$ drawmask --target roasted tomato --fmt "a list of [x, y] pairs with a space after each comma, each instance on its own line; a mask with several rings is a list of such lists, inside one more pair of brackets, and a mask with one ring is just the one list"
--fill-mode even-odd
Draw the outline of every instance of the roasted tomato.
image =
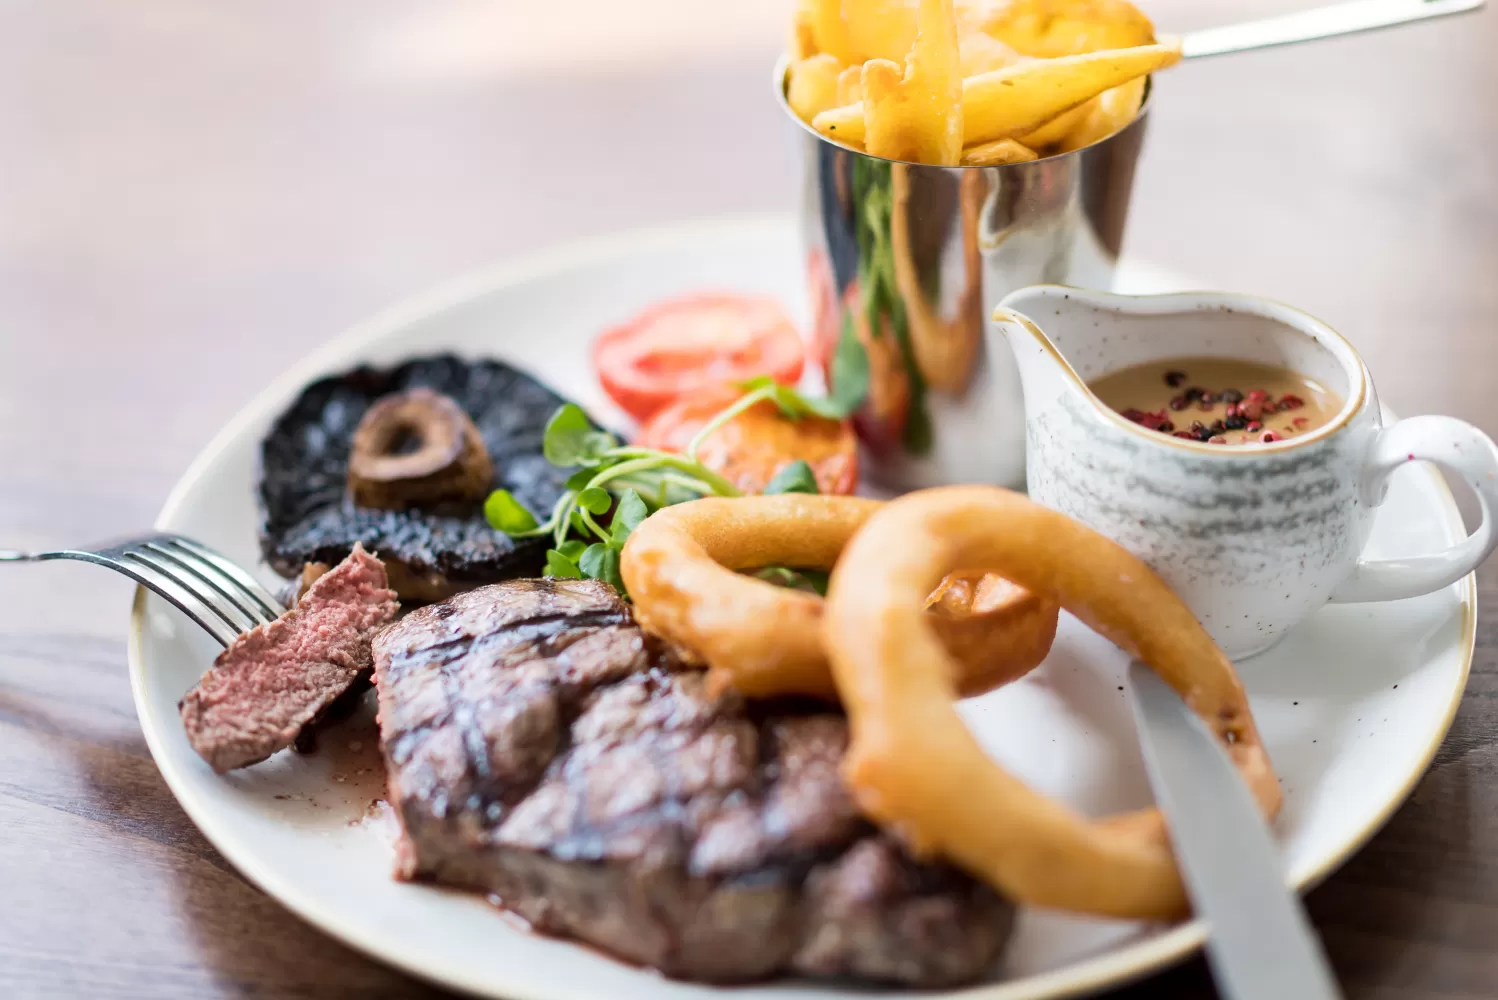
[[657, 304], [623, 325], [604, 331], [593, 344], [593, 364], [604, 389], [621, 408], [642, 421], [672, 402], [767, 375], [786, 385], [799, 381], [804, 363], [804, 345], [793, 323], [780, 305], [771, 299], [726, 294], [690, 296]]
[[[822, 494], [852, 494], [857, 486], [857, 443], [850, 422], [811, 417], [793, 421], [783, 416], [773, 403], [763, 402], [740, 415], [709, 436], [698, 450], [698, 459], [748, 493], [759, 493], [782, 468], [797, 460], [805, 460], [814, 474]], [[738, 397], [732, 393], [718, 392], [681, 400], [660, 411], [643, 426], [637, 440], [640, 446], [682, 453], [699, 430]]]

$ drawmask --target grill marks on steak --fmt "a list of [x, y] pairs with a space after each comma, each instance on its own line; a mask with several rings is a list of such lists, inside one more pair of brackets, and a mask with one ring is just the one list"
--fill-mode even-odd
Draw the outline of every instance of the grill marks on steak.
[[917, 864], [860, 817], [837, 775], [848, 733], [842, 716], [797, 711], [794, 706], [747, 706], [736, 695], [708, 698], [699, 673], [683, 670], [633, 623], [626, 605], [601, 582], [528, 579], [484, 588], [414, 612], [376, 638], [374, 653], [390, 797], [404, 829], [398, 873], [491, 892], [542, 930], [578, 938], [678, 977], [738, 982], [788, 972], [935, 986], [971, 981], [987, 971], [1008, 934], [1013, 910], [990, 891], [946, 866]]
[[367, 678], [372, 665], [370, 643], [374, 632], [392, 620], [398, 607], [381, 562], [357, 545], [345, 560], [312, 583], [297, 605], [278, 619], [237, 637], [178, 705], [190, 744], [218, 772], [249, 766], [294, 743], [302, 729]]
[[[391, 797], [413, 846], [428, 835], [441, 839], [471, 819], [485, 825], [494, 822], [537, 781], [559, 747], [566, 722], [563, 685], [583, 688], [646, 667], [645, 641], [616, 597], [601, 601], [603, 587], [553, 581], [522, 581], [502, 587], [511, 600], [495, 601], [495, 586], [461, 594], [446, 603], [416, 610], [376, 643], [382, 746], [390, 773]], [[416, 874], [415, 857], [403, 857], [401, 874]]]

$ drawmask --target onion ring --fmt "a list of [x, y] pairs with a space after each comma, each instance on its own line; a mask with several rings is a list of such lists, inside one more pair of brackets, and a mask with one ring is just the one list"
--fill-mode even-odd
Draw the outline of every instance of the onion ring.
[[[706, 498], [662, 508], [635, 528], [622, 552], [621, 575], [635, 605], [636, 618], [643, 628], [672, 642], [710, 667], [713, 687], [731, 686], [751, 697], [798, 694], [834, 699], [838, 696], [822, 640], [823, 599], [817, 595], [781, 587], [735, 572], [780, 564], [802, 569], [831, 568], [854, 533], [883, 505], [880, 501], [846, 496], [789, 494], [738, 498]], [[965, 694], [979, 693], [1027, 673], [1044, 658], [1055, 635], [1057, 604], [1017, 588], [989, 588], [980, 607], [973, 599], [978, 592], [969, 585], [955, 593], [933, 595], [931, 622], [939, 635], [954, 634], [951, 684]]]
[[1170, 919], [1187, 911], [1187, 900], [1159, 812], [1154, 808], [1093, 821], [1028, 788], [990, 759], [954, 709], [953, 663], [922, 608], [932, 587], [956, 566], [980, 566], [1038, 594], [1054, 594], [1065, 608], [1156, 670], [1221, 739], [1267, 818], [1276, 815], [1282, 796], [1234, 667], [1176, 595], [1141, 561], [1090, 528], [1005, 489], [972, 486], [914, 492], [883, 506], [851, 540], [832, 577], [825, 613], [825, 641], [853, 735], [843, 770], [862, 812], [898, 834], [916, 856], [941, 855], [1012, 898], [1029, 904], [1117, 917]]

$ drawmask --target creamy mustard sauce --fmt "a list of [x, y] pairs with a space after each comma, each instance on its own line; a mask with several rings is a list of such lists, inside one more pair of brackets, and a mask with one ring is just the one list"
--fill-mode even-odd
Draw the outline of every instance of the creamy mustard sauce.
[[1316, 381], [1287, 368], [1229, 359], [1181, 358], [1128, 367], [1091, 382], [1088, 387], [1105, 404], [1128, 419], [1158, 432], [1208, 443], [1232, 445], [1266, 443], [1300, 437], [1332, 421], [1344, 405], [1341, 398]]

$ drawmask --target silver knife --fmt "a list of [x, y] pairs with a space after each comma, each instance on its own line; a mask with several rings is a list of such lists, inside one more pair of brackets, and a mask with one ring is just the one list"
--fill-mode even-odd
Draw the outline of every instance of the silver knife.
[[1217, 986], [1228, 1000], [1332, 1000], [1342, 995], [1298, 897], [1287, 887], [1284, 862], [1247, 786], [1210, 730], [1148, 666], [1136, 661], [1129, 667], [1134, 709], [1151, 784], [1169, 826], [1175, 855], [1197, 915], [1209, 924], [1207, 952]]

